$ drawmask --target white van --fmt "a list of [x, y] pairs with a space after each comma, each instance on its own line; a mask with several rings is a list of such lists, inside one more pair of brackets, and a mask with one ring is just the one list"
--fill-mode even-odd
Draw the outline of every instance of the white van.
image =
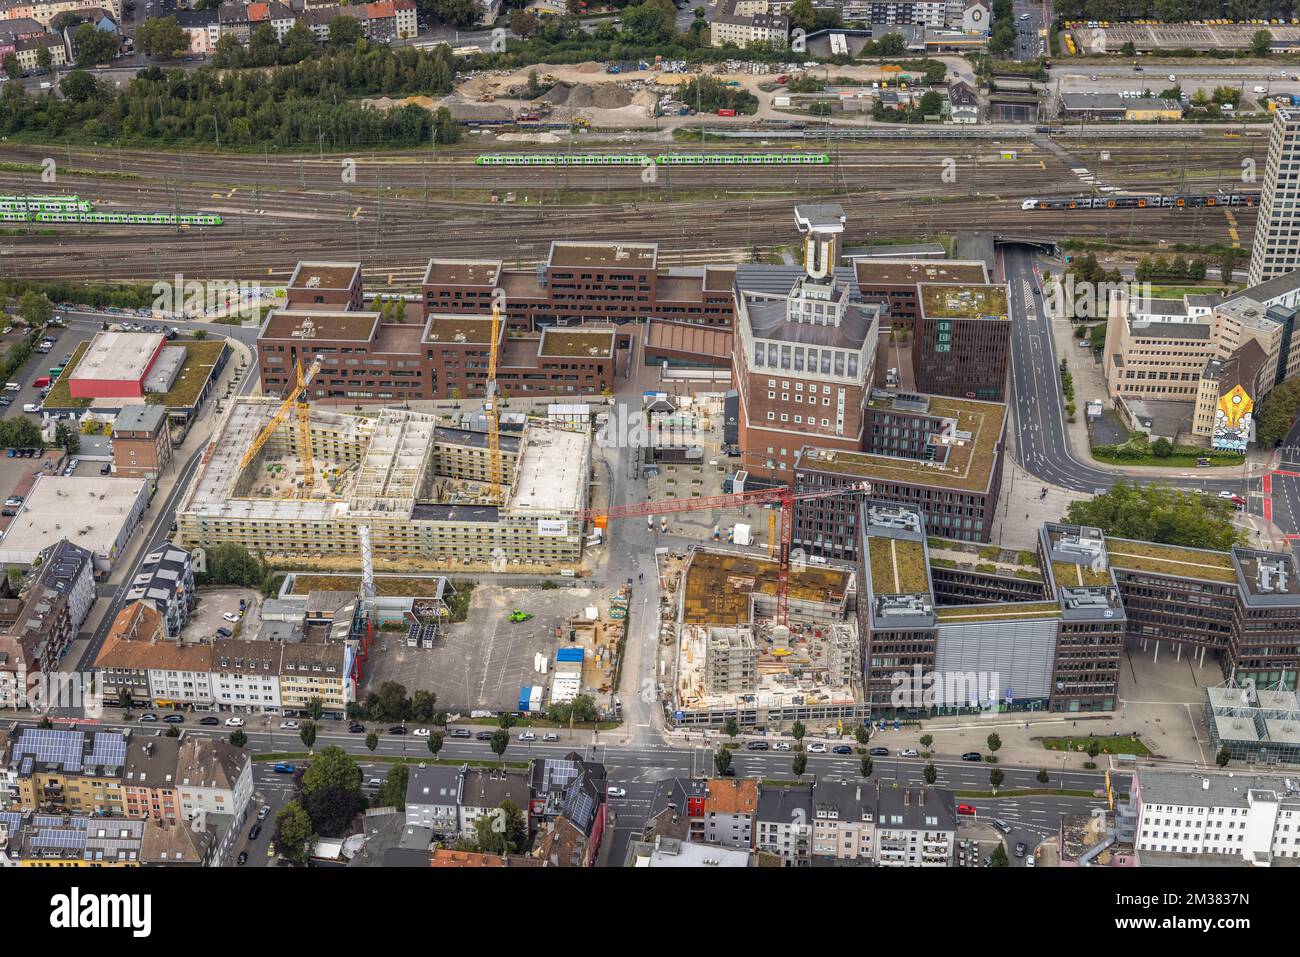
[[26, 413], [39, 413], [40, 407], [33, 403], [25, 403], [22, 410]]
[[9, 392], [16, 392], [21, 391], [21, 384], [14, 382], [7, 382], [4, 386], [4, 391]]

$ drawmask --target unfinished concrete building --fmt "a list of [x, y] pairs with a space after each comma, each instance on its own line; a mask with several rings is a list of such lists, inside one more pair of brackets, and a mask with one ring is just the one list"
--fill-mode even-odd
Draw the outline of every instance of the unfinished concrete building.
[[278, 407], [273, 400], [241, 399], [232, 404], [205, 454], [202, 468], [178, 508], [179, 537], [187, 545], [208, 547], [231, 541], [270, 557], [304, 558], [339, 557], [360, 567], [359, 527], [369, 527], [376, 565], [399, 568], [501, 565], [566, 567], [581, 561], [581, 516], [587, 505], [591, 438], [582, 433], [528, 423], [521, 435], [500, 435], [500, 470], [491, 484], [489, 442], [486, 433], [443, 427], [436, 415], [389, 408], [370, 415], [311, 409], [312, 483], [307, 485], [295, 425], [290, 420], [275, 431], [245, 468], [240, 467], [245, 454]]
[[689, 552], [674, 599], [677, 641], [674, 669], [673, 718], [681, 726], [721, 726], [728, 717], [736, 717], [742, 729], [801, 721], [808, 723], [855, 722], [867, 714], [861, 702], [861, 655], [856, 618], [856, 576], [851, 571], [827, 567], [792, 569], [788, 591], [789, 625], [775, 624], [778, 563], [767, 559], [697, 546]]
[[709, 628], [707, 635], [705, 673], [705, 687], [710, 693], [751, 692], [755, 690], [757, 682], [757, 649], [752, 631], [748, 628]]

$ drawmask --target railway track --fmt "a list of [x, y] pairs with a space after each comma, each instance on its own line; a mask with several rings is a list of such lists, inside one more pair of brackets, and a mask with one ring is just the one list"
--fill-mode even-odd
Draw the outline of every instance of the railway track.
[[[205, 211], [222, 216], [223, 227], [175, 229], [62, 226], [0, 235], [0, 275], [9, 276], [151, 281], [180, 272], [188, 276], [272, 281], [284, 278], [301, 257], [357, 259], [376, 281], [415, 284], [430, 256], [487, 256], [520, 267], [543, 260], [553, 239], [657, 241], [664, 267], [748, 261], [758, 252], [793, 242], [791, 207], [798, 201], [835, 201], [846, 207], [851, 243], [983, 228], [1051, 238], [1070, 236], [1228, 240], [1228, 224], [1221, 211], [1143, 210], [1137, 217], [1101, 210], [1021, 212], [1022, 197], [1078, 194], [1080, 182], [1061, 159], [1024, 139], [995, 144], [980, 142], [834, 144], [828, 166], [712, 168], [666, 167], [648, 184], [636, 167], [479, 167], [469, 147], [438, 152], [356, 155], [354, 181], [344, 181], [342, 156], [218, 156], [74, 148], [7, 147], [0, 193], [73, 191], [104, 210]], [[1169, 143], [1070, 143], [1073, 155], [1088, 163], [1104, 148], [1111, 158], [1095, 167], [1111, 185], [1136, 188], [1214, 191], [1239, 176], [1242, 156], [1255, 155], [1237, 140], [1196, 144], [1195, 169], [1171, 170]], [[51, 155], [61, 169], [57, 184], [44, 183], [18, 165], [38, 166]], [[1254, 210], [1235, 211], [1241, 236], [1253, 228]], [[1016, 160], [1002, 159], [1003, 149], [1015, 149]]]

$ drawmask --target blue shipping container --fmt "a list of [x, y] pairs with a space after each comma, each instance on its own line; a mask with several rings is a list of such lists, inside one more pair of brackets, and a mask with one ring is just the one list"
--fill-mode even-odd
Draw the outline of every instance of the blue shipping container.
[[524, 712], [528, 712], [531, 695], [531, 686], [523, 686], [521, 690], [519, 698], [518, 710]]
[[584, 659], [584, 649], [577, 647], [571, 647], [569, 648], [562, 648], [557, 651], [556, 658], [557, 662], [582, 662]]

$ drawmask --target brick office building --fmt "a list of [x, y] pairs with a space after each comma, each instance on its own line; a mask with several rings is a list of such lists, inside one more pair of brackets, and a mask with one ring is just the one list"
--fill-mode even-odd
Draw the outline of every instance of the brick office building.
[[1009, 358], [1011, 328], [1005, 284], [946, 283], [922, 283], [918, 285], [920, 312], [916, 320], [911, 353], [915, 387], [918, 392], [1001, 402], [1005, 397]]
[[772, 477], [788, 481], [798, 449], [809, 443], [847, 451], [862, 448], [866, 400], [874, 372], [881, 305], [862, 303], [848, 270], [835, 270], [837, 239], [844, 229], [844, 211], [836, 205], [796, 206], [796, 224], [805, 237], [803, 269], [755, 266], [737, 268], [735, 297], [737, 305], [732, 357], [733, 383], [739, 396], [738, 443], [752, 459], [766, 462]]
[[360, 263], [300, 261], [296, 266], [286, 289], [286, 307], [292, 309], [315, 310], [359, 310], [363, 308], [363, 290]]
[[142, 478], [160, 475], [172, 460], [172, 446], [166, 410], [159, 405], [132, 405], [124, 408], [113, 421], [113, 472], [117, 477]]
[[852, 263], [860, 295], [867, 301], [888, 303], [887, 322], [891, 330], [910, 332], [920, 313], [918, 283], [972, 283], [983, 284], [988, 282], [987, 270], [983, 261], [855, 258]]

